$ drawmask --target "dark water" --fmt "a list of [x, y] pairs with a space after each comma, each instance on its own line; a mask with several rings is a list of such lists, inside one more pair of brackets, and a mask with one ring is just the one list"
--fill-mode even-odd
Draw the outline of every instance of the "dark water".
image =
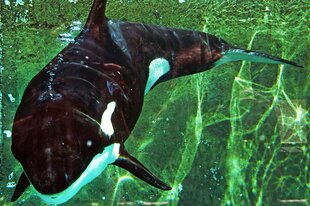
[[[173, 186], [173, 190], [166, 192], [160, 191], [135, 178], [124, 170], [111, 166], [97, 179], [83, 188], [78, 194], [64, 205], [180, 205], [193, 206], [216, 205], [306, 205], [309, 201], [309, 105], [310, 100], [309, 47], [309, 5], [302, 1], [241, 1], [218, 1], [186, 0], [183, 4], [176, 0], [144, 1], [116, 1], [110, 0], [107, 11], [110, 18], [155, 24], [172, 27], [205, 31], [222, 37], [228, 41], [241, 47], [260, 51], [298, 62], [306, 68], [302, 69], [286, 66], [243, 63], [230, 63], [204, 73], [178, 79], [160, 85], [146, 95], [143, 112], [133, 133], [126, 143], [127, 149], [158, 176]], [[24, 89], [33, 76], [51, 60], [61, 49], [67, 45], [80, 30], [86, 19], [91, 3], [85, 0], [67, 1], [9, 1], [1, 1], [1, 39], [2, 57], [1, 61], [2, 127], [0, 166], [0, 205], [11, 205], [9, 201], [14, 190], [14, 186], [22, 170], [10, 151], [12, 121]], [[12, 205], [45, 205], [34, 193], [32, 189], [28, 189], [20, 199]]]

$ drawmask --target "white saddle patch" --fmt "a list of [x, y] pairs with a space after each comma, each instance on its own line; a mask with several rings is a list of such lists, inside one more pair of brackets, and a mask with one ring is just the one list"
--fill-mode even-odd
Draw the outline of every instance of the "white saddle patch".
[[65, 190], [59, 193], [50, 195], [47, 195], [39, 193], [34, 187], [34, 189], [38, 194], [38, 196], [46, 202], [50, 204], [61, 204], [67, 201], [73, 197], [83, 186], [87, 184], [93, 180], [102, 173], [107, 166], [109, 164], [113, 163], [119, 156], [120, 144], [116, 143], [115, 143], [105, 148], [103, 152], [96, 155], [85, 170], [76, 181], [72, 184]]
[[145, 94], [149, 91], [159, 78], [163, 76], [165, 74], [170, 71], [170, 67], [169, 63], [166, 59], [162, 58], [157, 58], [152, 61], [149, 66], [149, 74], [148, 79], [146, 85], [144, 94]]
[[103, 132], [110, 137], [111, 136], [114, 134], [114, 129], [112, 123], [111, 118], [116, 106], [116, 104], [113, 100], [113, 102], [111, 102], [107, 105], [107, 109], [104, 111], [102, 115], [100, 127]]

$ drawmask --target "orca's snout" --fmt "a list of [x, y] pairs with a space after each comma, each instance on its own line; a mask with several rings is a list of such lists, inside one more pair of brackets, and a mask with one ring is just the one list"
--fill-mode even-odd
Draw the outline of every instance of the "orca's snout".
[[33, 186], [35, 187], [37, 191], [43, 194], [54, 194], [60, 192], [66, 188], [68, 184], [65, 180], [64, 175], [56, 171], [49, 170], [45, 170], [39, 174], [39, 178], [37, 180], [33, 182]]
[[43, 194], [55, 194], [61, 192], [66, 189], [76, 180], [77, 180], [92, 159], [92, 157], [98, 153], [101, 146], [105, 144], [104, 139], [100, 134], [100, 125], [92, 120], [69, 108], [58, 106], [51, 107], [46, 107], [43, 109], [38, 109], [36, 113], [31, 116], [30, 120], [20, 121], [16, 121], [14, 128], [14, 140], [12, 146], [15, 157], [20, 161], [23, 166], [26, 176], [37, 191]]

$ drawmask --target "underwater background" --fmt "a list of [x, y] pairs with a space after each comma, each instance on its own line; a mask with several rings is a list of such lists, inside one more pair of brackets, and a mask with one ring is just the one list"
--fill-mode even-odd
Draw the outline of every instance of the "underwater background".
[[[161, 191], [136, 178], [124, 170], [111, 165], [95, 180], [80, 190], [78, 194], [63, 205], [177, 205], [192, 206], [225, 205], [308, 205], [310, 197], [309, 109], [310, 97], [310, 46], [309, 23], [310, 1], [270, 0], [253, 1], [221, 0], [109, 0], [106, 13], [109, 18], [154, 24], [170, 27], [204, 31], [221, 37], [232, 44], [245, 48], [267, 53], [299, 63], [306, 68], [243, 62], [229, 63], [203, 73], [176, 79], [159, 85], [146, 95], [143, 111], [134, 131], [126, 143], [127, 150], [139, 160], [157, 176], [174, 187], [171, 191]], [[33, 76], [37, 73], [81, 31], [93, 1], [87, 0], [1, 0], [0, 45], [1, 62], [0, 67], [1, 76], [0, 173], [0, 205], [47, 205], [36, 196], [30, 187], [15, 203], [9, 203], [22, 169], [11, 153], [11, 131], [14, 115], [25, 88]]]

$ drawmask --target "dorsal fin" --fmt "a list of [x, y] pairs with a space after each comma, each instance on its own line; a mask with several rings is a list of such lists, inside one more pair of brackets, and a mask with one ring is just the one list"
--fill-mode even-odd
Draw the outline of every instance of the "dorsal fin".
[[108, 0], [94, 0], [92, 7], [90, 12], [85, 26], [88, 28], [92, 26], [97, 24], [101, 24], [105, 22], [106, 20], [105, 12], [107, 1]]

